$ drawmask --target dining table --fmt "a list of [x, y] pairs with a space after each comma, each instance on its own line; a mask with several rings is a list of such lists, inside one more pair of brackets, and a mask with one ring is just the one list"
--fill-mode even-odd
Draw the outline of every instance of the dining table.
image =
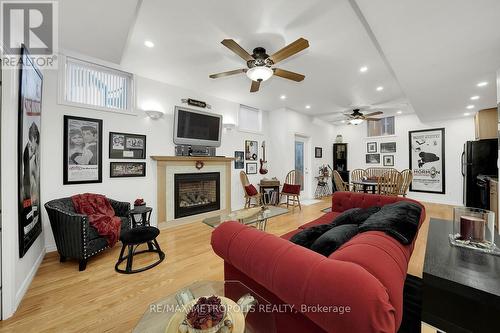
[[378, 184], [378, 180], [376, 179], [362, 179], [360, 180], [353, 180], [350, 182], [354, 185], [359, 185], [363, 187], [363, 191], [364, 193], [368, 193], [368, 189], [370, 188], [372, 194], [375, 194], [377, 190]]

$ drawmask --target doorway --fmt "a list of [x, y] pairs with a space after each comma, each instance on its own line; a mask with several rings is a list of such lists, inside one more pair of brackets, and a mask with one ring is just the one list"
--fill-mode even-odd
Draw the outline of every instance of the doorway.
[[301, 196], [304, 198], [310, 198], [310, 181], [309, 177], [310, 173], [310, 146], [309, 144], [310, 138], [303, 135], [297, 134], [295, 135], [294, 150], [294, 166], [295, 170], [299, 171], [302, 176], [299, 180], [299, 184], [301, 185]]

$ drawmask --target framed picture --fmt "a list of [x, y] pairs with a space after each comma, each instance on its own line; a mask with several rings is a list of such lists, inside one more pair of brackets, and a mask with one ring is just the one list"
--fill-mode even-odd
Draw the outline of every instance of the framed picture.
[[383, 158], [383, 165], [386, 166], [394, 166], [394, 155], [384, 155]]
[[247, 160], [256, 161], [258, 157], [258, 142], [256, 141], [245, 140], [245, 160]]
[[144, 135], [125, 133], [109, 132], [109, 159], [146, 159], [146, 136]]
[[320, 147], [315, 147], [315, 158], [322, 158], [322, 148]]
[[255, 162], [248, 162], [250, 163], [246, 163], [246, 173], [249, 174], [257, 174], [257, 163]]
[[42, 208], [40, 196], [40, 150], [42, 99], [42, 94], [43, 76], [30, 57], [27, 48], [23, 45], [21, 51], [21, 58], [22, 62], [20, 66], [18, 124], [18, 212], [19, 256], [22, 258], [42, 231], [42, 227], [41, 214]]
[[383, 143], [380, 143], [380, 153], [395, 153], [396, 151], [396, 142], [387, 142]]
[[95, 183], [102, 183], [102, 120], [98, 119], [85, 118], [65, 115], [64, 120], [63, 184], [65, 185], [72, 184]]
[[110, 162], [110, 178], [127, 177], [146, 177], [146, 162]]
[[415, 192], [436, 193], [445, 194], [445, 128], [432, 129], [413, 131], [409, 131], [409, 167], [413, 174], [413, 179], [411, 184], [409, 190]]
[[366, 154], [366, 164], [380, 164], [380, 154]]
[[242, 151], [235, 151], [234, 154], [235, 159], [234, 162], [234, 168], [237, 169], [244, 169], [244, 152]]
[[367, 153], [377, 153], [377, 142], [368, 142], [367, 145]]

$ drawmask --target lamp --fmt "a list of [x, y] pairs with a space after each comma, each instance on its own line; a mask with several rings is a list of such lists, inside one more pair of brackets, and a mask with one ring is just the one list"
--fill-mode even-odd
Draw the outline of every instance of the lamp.
[[350, 124], [354, 125], [358, 125], [362, 123], [363, 121], [363, 119], [359, 118], [354, 118], [356, 119], [352, 119], [348, 122], [350, 122]]
[[155, 110], [145, 110], [145, 112], [149, 117], [153, 119], [157, 119], [161, 118], [164, 114], [163, 112]]
[[254, 81], [255, 81], [259, 82], [268, 80], [273, 74], [274, 73], [272, 69], [266, 66], [255, 66], [257, 67], [250, 68], [246, 73], [247, 77]]

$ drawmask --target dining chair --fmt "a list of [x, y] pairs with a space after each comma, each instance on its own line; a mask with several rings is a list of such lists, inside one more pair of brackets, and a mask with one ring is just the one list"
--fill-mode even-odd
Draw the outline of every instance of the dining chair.
[[280, 201], [283, 196], [287, 196], [286, 204], [288, 209], [291, 203], [293, 210], [297, 205], [301, 211], [300, 196], [302, 178], [302, 174], [297, 170], [292, 170], [286, 175], [283, 187], [281, 192]]
[[379, 194], [386, 195], [396, 196], [399, 194], [403, 179], [403, 178], [400, 172], [394, 169], [391, 169], [383, 174], [382, 176], [378, 178], [378, 188]]
[[[257, 206], [261, 205], [262, 201], [262, 197], [261, 193], [258, 192], [254, 185], [252, 185], [249, 181], [247, 174], [243, 171], [241, 171], [240, 174], [240, 180], [243, 187], [244, 194], [245, 200], [245, 204], [244, 208], [249, 208], [253, 205], [253, 206]], [[256, 204], [252, 204], [252, 199], [255, 199], [255, 203]]]
[[399, 195], [401, 195], [404, 197], [406, 197], [408, 190], [413, 178], [413, 174], [411, 170], [410, 169], [406, 169], [402, 171], [401, 170], [402, 179], [402, 183], [400, 188]]
[[[356, 169], [351, 172], [351, 182], [354, 181], [359, 181], [363, 180], [364, 177], [366, 177], [366, 173], [365, 170], [361, 169]], [[355, 192], [363, 192], [363, 186], [358, 184], [352, 184], [352, 191]]]
[[335, 185], [337, 191], [350, 191], [349, 184], [342, 179], [338, 171], [337, 170], [333, 170], [333, 177]]

